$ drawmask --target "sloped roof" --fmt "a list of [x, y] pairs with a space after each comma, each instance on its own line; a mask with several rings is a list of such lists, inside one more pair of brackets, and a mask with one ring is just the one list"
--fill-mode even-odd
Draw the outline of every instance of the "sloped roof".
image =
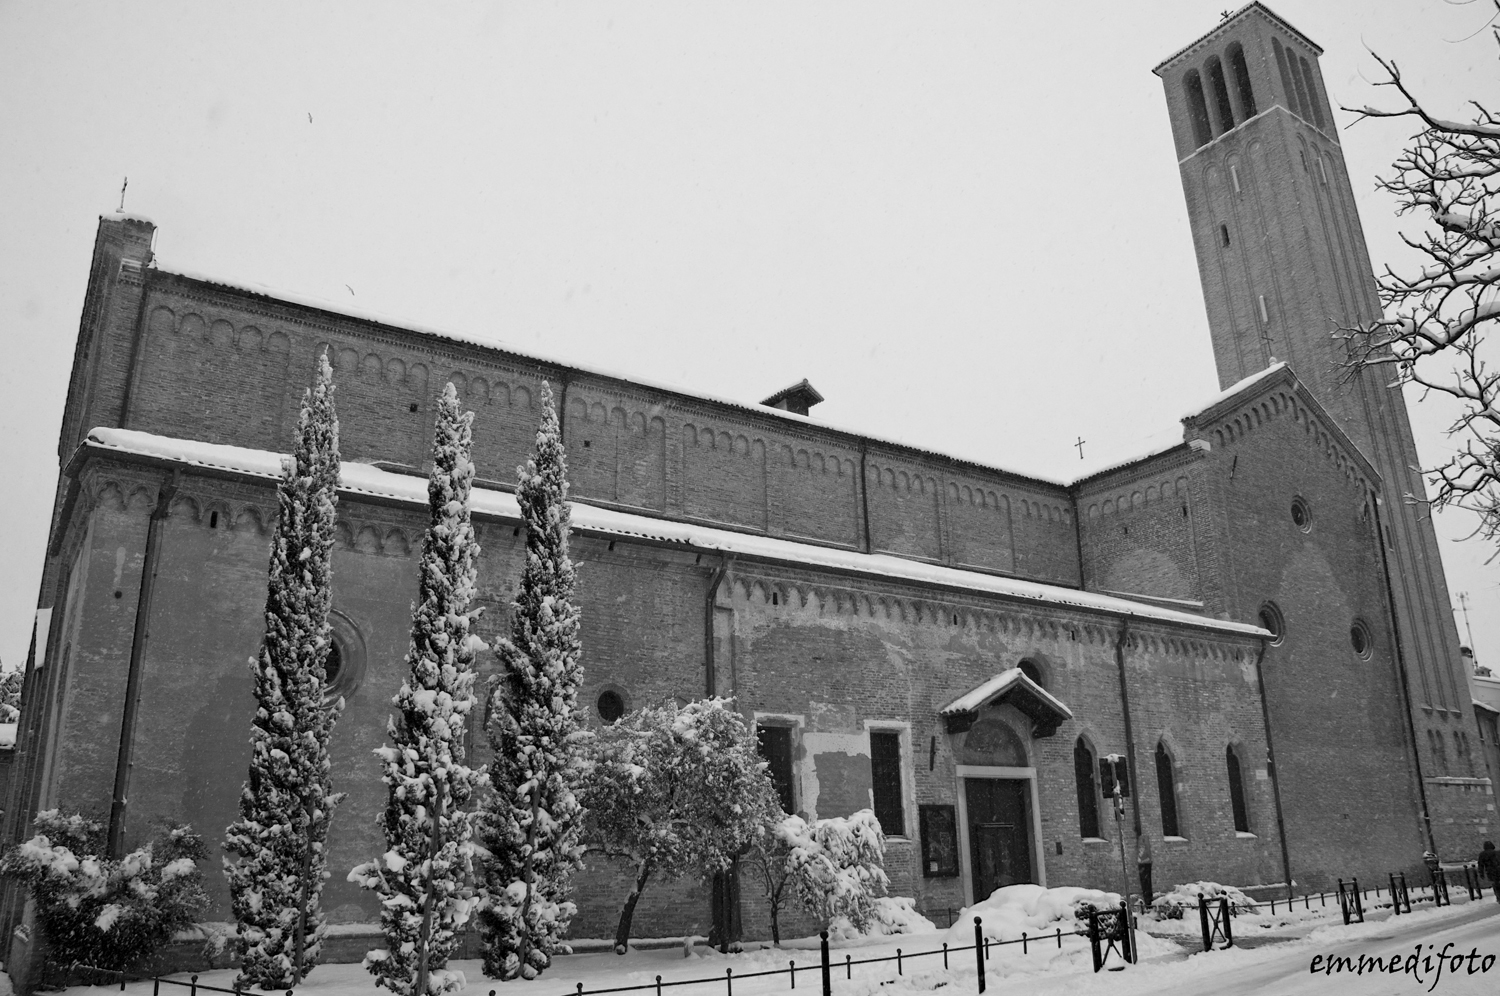
[[975, 713], [994, 702], [1001, 701], [1011, 704], [1034, 722], [1037, 736], [1050, 736], [1062, 721], [1072, 718], [1071, 710], [1063, 703], [1029, 678], [1018, 666], [1000, 673], [944, 706], [939, 712], [940, 716], [949, 717]]
[[[1271, 634], [1258, 627], [1096, 593], [881, 554], [871, 554], [632, 513], [575, 500], [571, 502], [571, 524], [576, 531], [613, 537], [627, 537], [658, 543], [1001, 597], [1014, 602], [1053, 606], [1247, 637], [1267, 637]], [[90, 455], [124, 455], [170, 465], [196, 467], [224, 474], [274, 480], [280, 478], [283, 454], [249, 448], [180, 439], [127, 429], [95, 428], [69, 462], [66, 473], [75, 478], [81, 462]], [[367, 463], [342, 462], [340, 492], [423, 506], [427, 503], [427, 478], [385, 470]], [[474, 513], [512, 521], [522, 520], [517, 500], [511, 492], [475, 487], [470, 498]]]

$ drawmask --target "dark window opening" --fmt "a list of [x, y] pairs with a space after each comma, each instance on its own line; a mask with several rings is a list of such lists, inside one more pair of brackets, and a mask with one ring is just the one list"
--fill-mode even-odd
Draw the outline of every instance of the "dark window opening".
[[1208, 143], [1213, 138], [1200, 75], [1196, 70], [1190, 70], [1184, 76], [1184, 91], [1187, 99], [1189, 116], [1193, 129], [1195, 144], [1200, 147]]
[[784, 811], [789, 814], [795, 813], [793, 783], [792, 748], [792, 728], [784, 726], [758, 726], [757, 733], [759, 752], [768, 763], [768, 773]]
[[1106, 798], [1114, 798], [1117, 794], [1122, 798], [1130, 798], [1130, 773], [1127, 765], [1122, 765], [1121, 769], [1126, 777], [1116, 780], [1116, 768], [1105, 758], [1100, 758], [1098, 766], [1100, 776], [1101, 794]]
[[1301, 71], [1301, 81], [1305, 87], [1307, 105], [1311, 113], [1311, 119], [1319, 129], [1326, 127], [1314, 75], [1308, 61], [1303, 57], [1298, 57]]
[[1227, 224], [1220, 224], [1220, 233], [1222, 246], [1227, 247], [1231, 246], [1231, 239]]
[[343, 668], [343, 653], [337, 641], [331, 641], [324, 662], [324, 669], [325, 673], [324, 684], [330, 687], [336, 682]]
[[1234, 115], [1221, 62], [1217, 57], [1211, 57], [1206, 64], [1209, 81], [1213, 96], [1214, 108], [1218, 115], [1218, 134], [1226, 133], [1235, 127]]
[[1360, 658], [1368, 659], [1371, 652], [1371, 641], [1369, 632], [1363, 621], [1357, 619], [1350, 631], [1350, 639], [1353, 650]]
[[1313, 118], [1309, 96], [1306, 89], [1305, 81], [1298, 64], [1298, 57], [1289, 50], [1287, 55], [1293, 86], [1298, 104], [1299, 113], [1305, 121], [1312, 122]]
[[219, 513], [215, 511], [210, 513], [209, 522], [209, 527], [212, 529], [217, 529], [218, 525]]
[[1022, 661], [1017, 665], [1024, 675], [1040, 687], [1045, 687], [1040, 668], [1032, 661], [1027, 659]]
[[612, 689], [607, 689], [598, 696], [596, 706], [600, 717], [607, 723], [616, 723], [625, 713], [625, 703], [619, 692]]
[[1273, 46], [1285, 97], [1287, 107], [1300, 116], [1305, 116], [1302, 106], [1298, 103], [1297, 92], [1294, 86], [1288, 64], [1287, 53], [1278, 40], [1273, 38]]
[[1303, 497], [1295, 496], [1291, 506], [1291, 516], [1295, 525], [1303, 532], [1309, 532], [1312, 524], [1311, 508]]
[[1162, 825], [1163, 836], [1181, 836], [1176, 795], [1174, 766], [1172, 760], [1163, 743], [1158, 742], [1155, 756]]
[[409, 412], [414, 413], [418, 412], [418, 404], [414, 402], [409, 404]]
[[1080, 835], [1087, 838], [1102, 838], [1099, 815], [1098, 796], [1096, 789], [1093, 754], [1083, 739], [1079, 738], [1075, 745], [1075, 778], [1077, 791], [1079, 815]]
[[900, 732], [885, 730], [871, 730], [870, 735], [872, 791], [875, 814], [886, 836], [905, 836], [902, 794]]
[[1271, 645], [1278, 645], [1283, 641], [1285, 632], [1285, 623], [1284, 618], [1278, 606], [1273, 602], [1263, 604], [1258, 616], [1259, 625], [1272, 634]]
[[779, 604], [779, 597], [777, 593], [773, 592], [771, 598], [771, 604], [774, 606]]
[[1247, 119], [1254, 116], [1257, 112], [1253, 90], [1243, 48], [1240, 44], [1236, 43], [1229, 48], [1229, 63], [1240, 104], [1242, 118]]
[[1226, 750], [1226, 761], [1235, 829], [1239, 832], [1250, 832], [1249, 820], [1244, 791], [1240, 761], [1234, 749], [1231, 745]]

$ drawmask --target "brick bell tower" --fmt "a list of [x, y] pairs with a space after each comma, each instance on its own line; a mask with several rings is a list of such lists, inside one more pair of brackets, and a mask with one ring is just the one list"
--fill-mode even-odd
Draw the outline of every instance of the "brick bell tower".
[[1426, 496], [1402, 391], [1388, 385], [1392, 371], [1368, 369], [1349, 375], [1346, 346], [1330, 333], [1381, 315], [1373, 273], [1319, 63], [1322, 49], [1260, 2], [1245, 6], [1155, 68], [1165, 91], [1221, 387], [1225, 387], [1284, 359], [1380, 471], [1384, 494], [1376, 510], [1383, 540], [1426, 811], [1438, 853], [1446, 860], [1471, 855], [1494, 826], [1492, 787], [1488, 784], [1448, 590], [1427, 503], [1404, 501], [1406, 495]]

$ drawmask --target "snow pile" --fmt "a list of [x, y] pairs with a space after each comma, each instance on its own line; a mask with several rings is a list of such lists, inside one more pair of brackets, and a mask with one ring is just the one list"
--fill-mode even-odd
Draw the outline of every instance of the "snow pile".
[[1051, 934], [1060, 928], [1064, 934], [1077, 930], [1086, 930], [1088, 905], [1102, 909], [1119, 907], [1122, 898], [1116, 893], [1076, 887], [1048, 888], [1033, 884], [1022, 884], [999, 888], [987, 899], [963, 910], [943, 939], [953, 945], [972, 945], [974, 941], [973, 919], [981, 917], [983, 937], [1002, 942], [1020, 940], [1023, 932], [1034, 938], [1043, 933]]
[[1186, 912], [1197, 910], [1200, 895], [1215, 905], [1221, 897], [1227, 897], [1235, 912], [1254, 912], [1259, 908], [1257, 901], [1247, 896], [1237, 888], [1210, 881], [1200, 881], [1175, 886], [1168, 892], [1157, 897], [1152, 904], [1152, 911], [1158, 919], [1182, 919]]
[[873, 905], [873, 916], [869, 929], [863, 932], [856, 929], [847, 916], [837, 916], [830, 922], [828, 930], [830, 943], [839, 942], [845, 943], [870, 936], [908, 934], [935, 934], [938, 930], [933, 923], [917, 911], [912, 898], [883, 896], [875, 899]]

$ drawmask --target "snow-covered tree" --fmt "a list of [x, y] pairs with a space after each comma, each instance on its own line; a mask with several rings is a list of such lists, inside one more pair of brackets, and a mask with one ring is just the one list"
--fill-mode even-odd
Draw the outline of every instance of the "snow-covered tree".
[[116, 861], [106, 857], [106, 826], [81, 815], [64, 816], [55, 809], [39, 813], [33, 824], [35, 836], [11, 849], [0, 863], [0, 873], [28, 884], [50, 964], [62, 967], [78, 964], [123, 972], [151, 959], [177, 932], [191, 927], [209, 904], [197, 862], [208, 855], [200, 837], [186, 826], [168, 824], [161, 827], [147, 844]]
[[241, 796], [239, 817], [225, 832], [225, 869], [242, 954], [237, 986], [283, 989], [300, 984], [319, 959], [326, 925], [319, 898], [326, 878], [326, 843], [331, 813], [342, 797], [330, 790], [328, 744], [343, 701], [326, 702], [325, 663], [330, 644], [331, 559], [339, 479], [338, 424], [333, 402], [332, 371], [325, 354], [320, 360], [315, 385], [304, 395], [293, 454], [285, 460], [278, 492], [279, 516], [271, 550], [264, 639], [258, 656], [251, 660], [256, 708], [251, 724], [252, 758]]
[[734, 858], [749, 851], [769, 829], [781, 807], [752, 733], [726, 700], [714, 697], [678, 708], [671, 703], [639, 709], [599, 733], [594, 766], [581, 797], [588, 811], [588, 840], [590, 849], [628, 860], [634, 867], [634, 884], [623, 905], [615, 940], [616, 952], [626, 951], [633, 914], [642, 893], [652, 878], [705, 877], [728, 868]]
[[574, 602], [575, 572], [568, 554], [569, 514], [565, 456], [550, 388], [544, 381], [540, 395], [542, 415], [533, 457], [518, 472], [517, 496], [526, 531], [526, 556], [508, 638], [496, 645], [503, 673], [491, 690], [489, 738], [494, 751], [489, 777], [493, 788], [482, 817], [482, 843], [487, 852], [484, 888], [487, 903], [479, 918], [486, 974], [500, 979], [531, 978], [549, 966], [554, 953], [567, 950], [560, 940], [577, 908], [566, 898], [571, 877], [582, 865], [582, 812], [574, 793], [587, 766], [586, 737], [577, 714], [577, 694], [583, 676], [578, 610]]
[[25, 676], [20, 669], [0, 669], [0, 723], [13, 723], [19, 721], [20, 701]]
[[479, 551], [470, 520], [469, 499], [474, 469], [470, 459], [472, 412], [462, 412], [451, 382], [439, 399], [432, 469], [428, 487], [430, 520], [421, 555], [419, 595], [413, 613], [407, 676], [392, 702], [399, 712], [388, 721], [389, 746], [379, 748], [389, 800], [379, 820], [388, 847], [383, 856], [354, 868], [347, 878], [380, 894], [385, 948], [369, 951], [364, 963], [379, 985], [403, 996], [446, 993], [464, 986], [464, 976], [446, 967], [475, 903], [471, 881], [472, 813], [466, 808], [480, 777], [465, 764], [464, 728], [474, 701], [474, 656], [485, 644], [470, 630], [482, 609], [470, 607], [475, 595], [475, 561]]
[[844, 917], [856, 932], [867, 933], [878, 919], [878, 899], [886, 893], [890, 883], [883, 869], [884, 835], [874, 813], [866, 808], [846, 817], [826, 818], [809, 823], [797, 816], [788, 816], [775, 827], [775, 835], [786, 850], [786, 866], [802, 905], [825, 923]]

